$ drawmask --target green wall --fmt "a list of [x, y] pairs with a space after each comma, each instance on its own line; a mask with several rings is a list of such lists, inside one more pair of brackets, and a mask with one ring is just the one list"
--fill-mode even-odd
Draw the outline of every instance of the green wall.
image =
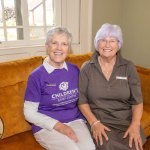
[[96, 32], [103, 23], [111, 23], [120, 25], [123, 31], [123, 35], [124, 43], [121, 51], [123, 56], [128, 59], [132, 61], [137, 65], [144, 66], [142, 67], [150, 68], [150, 11], [149, 7], [150, 5], [150, 1], [148, 0], [94, 0], [93, 3], [93, 30], [92, 28], [93, 38], [94, 38]]

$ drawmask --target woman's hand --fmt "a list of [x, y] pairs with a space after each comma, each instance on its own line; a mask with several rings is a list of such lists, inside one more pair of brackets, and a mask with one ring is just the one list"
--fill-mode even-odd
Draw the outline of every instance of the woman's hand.
[[106, 131], [111, 131], [108, 127], [104, 126], [101, 122], [98, 122], [92, 126], [92, 130], [93, 136], [96, 141], [97, 145], [100, 143], [100, 145], [103, 145], [103, 136], [107, 142], [108, 141], [108, 137], [106, 133]]
[[57, 122], [55, 126], [54, 127], [55, 130], [69, 137], [69, 138], [75, 142], [78, 142], [78, 139], [75, 133], [72, 129], [72, 128], [67, 125], [60, 122]]
[[125, 137], [129, 136], [129, 147], [132, 147], [133, 143], [134, 142], [136, 150], [143, 150], [142, 146], [142, 142], [140, 134], [140, 125], [138, 125], [135, 123], [131, 123], [131, 124], [125, 133], [123, 137], [123, 138], [127, 138]]

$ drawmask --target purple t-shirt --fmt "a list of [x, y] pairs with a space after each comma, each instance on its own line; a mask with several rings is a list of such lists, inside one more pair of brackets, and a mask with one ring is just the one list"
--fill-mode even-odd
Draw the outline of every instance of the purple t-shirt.
[[[38, 112], [49, 116], [59, 121], [64, 123], [72, 121], [81, 118], [83, 119], [83, 117], [77, 106], [77, 102], [79, 97], [78, 88], [78, 83], [79, 69], [74, 65], [70, 63], [67, 63], [68, 70], [64, 69], [66, 68], [60, 69], [56, 69], [51, 73], [49, 74], [46, 70], [43, 65], [42, 65], [33, 71], [29, 77], [28, 80], [25, 97], [25, 100], [33, 102], [39, 102]], [[34, 133], [41, 129], [42, 128], [33, 125], [33, 131]]]

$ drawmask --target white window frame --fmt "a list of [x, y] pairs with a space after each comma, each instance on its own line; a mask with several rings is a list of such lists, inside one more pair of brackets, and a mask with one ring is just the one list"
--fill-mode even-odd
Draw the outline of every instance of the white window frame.
[[[23, 21], [23, 28], [24, 36], [24, 40], [7, 41], [3, 41], [0, 45], [0, 48], [6, 47], [10, 48], [13, 47], [17, 47], [21, 46], [21, 47], [26, 45], [29, 46], [38, 45], [42, 45], [44, 43], [44, 39], [42, 40], [43, 39], [35, 40], [30, 40], [29, 34], [25, 34], [30, 32], [30, 28], [28, 20], [28, 15], [29, 17], [28, 13], [27, 0], [21, 0], [22, 15]], [[56, 6], [55, 8], [55, 12], [57, 12], [56, 15], [56, 24], [61, 25], [60, 19], [61, 21], [61, 17], [62, 13], [61, 15], [62, 8], [61, 6], [62, 0], [54, 0], [54, 5]], [[2, 3], [3, 4], [2, 7], [4, 7], [4, 4]], [[6, 27], [4, 23], [4, 28]], [[67, 0], [63, 0], [64, 2]], [[42, 26], [38, 28], [40, 28], [44, 26]], [[2, 0], [3, 3], [4, 0]], [[46, 30], [45, 33], [46, 35]], [[35, 27], [37, 28], [39, 27]]]
[[[74, 37], [72, 48], [73, 46], [73, 53], [78, 54], [85, 53], [91, 51], [92, 45], [92, 9], [93, 1], [91, 0], [79, 0], [80, 4], [80, 6], [77, 10], [73, 10], [76, 8], [74, 6], [79, 2], [75, 0], [57, 0], [60, 2], [56, 9], [61, 10], [56, 12], [59, 14], [62, 13], [61, 18], [62, 19], [58, 18], [57, 21], [58, 25], [66, 26], [68, 28], [75, 34], [79, 33], [75, 38], [73, 35], [73, 39]], [[34, 44], [27, 41], [22, 45], [19, 45], [21, 41], [18, 41], [18, 46], [16, 42], [15, 42], [14, 46], [9, 47], [9, 45], [4, 45], [4, 43], [0, 44], [0, 62], [16, 59], [23, 57], [28, 57], [38, 55], [46, 55], [44, 44], [44, 40], [43, 42], [39, 41], [35, 41], [39, 44], [34, 45]], [[78, 17], [78, 22], [74, 22], [74, 19], [77, 19]], [[74, 12], [77, 11], [73, 15], [72, 11]], [[58, 8], [62, 7], [61, 8], [61, 9]], [[24, 9], [28, 10], [25, 8], [24, 8]]]

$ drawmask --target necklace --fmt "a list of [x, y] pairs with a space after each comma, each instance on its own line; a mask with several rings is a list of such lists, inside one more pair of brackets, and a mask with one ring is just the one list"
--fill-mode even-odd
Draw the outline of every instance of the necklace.
[[106, 70], [106, 68], [101, 66], [102, 72], [107, 75], [111, 74], [112, 70], [111, 68]]
[[101, 67], [101, 69], [104, 75], [107, 79], [108, 81], [110, 77], [115, 63], [115, 61], [107, 62], [103, 61], [100, 57], [98, 57], [98, 61]]

